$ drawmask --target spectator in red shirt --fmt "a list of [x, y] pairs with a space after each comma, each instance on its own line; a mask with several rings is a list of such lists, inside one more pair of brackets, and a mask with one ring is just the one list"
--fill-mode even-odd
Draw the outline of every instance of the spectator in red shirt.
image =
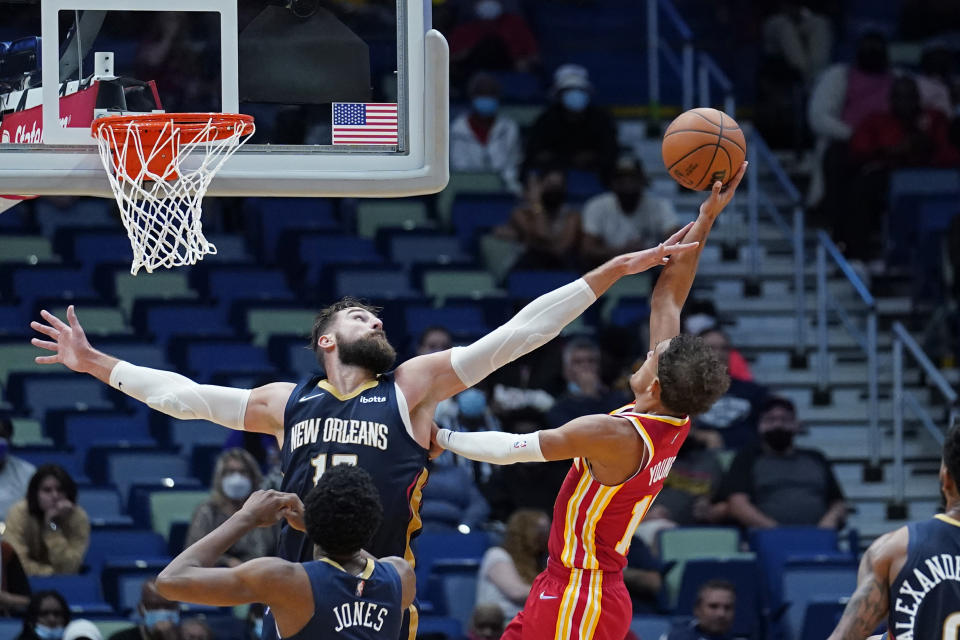
[[882, 273], [884, 266], [879, 249], [878, 235], [884, 224], [877, 218], [885, 212], [888, 177], [891, 170], [907, 167], [940, 166], [960, 166], [960, 152], [950, 141], [948, 121], [941, 111], [922, 108], [917, 81], [908, 75], [895, 78], [890, 91], [889, 112], [876, 112], [866, 117], [856, 128], [849, 144], [850, 171], [845, 212], [834, 220], [836, 239], [843, 244], [848, 259], [865, 278]]
[[451, 31], [449, 39], [450, 52], [454, 82], [460, 84], [477, 71], [531, 71], [539, 61], [538, 44], [526, 21], [516, 8], [506, 4], [507, 0], [473, 0], [467, 8], [467, 17]]

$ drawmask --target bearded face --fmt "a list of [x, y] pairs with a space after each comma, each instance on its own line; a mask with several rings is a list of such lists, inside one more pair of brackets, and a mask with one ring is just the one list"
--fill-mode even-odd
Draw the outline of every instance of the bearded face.
[[337, 332], [335, 336], [337, 341], [339, 357], [342, 364], [357, 366], [377, 374], [387, 372], [396, 360], [396, 352], [382, 331], [373, 335], [359, 338], [350, 343]]

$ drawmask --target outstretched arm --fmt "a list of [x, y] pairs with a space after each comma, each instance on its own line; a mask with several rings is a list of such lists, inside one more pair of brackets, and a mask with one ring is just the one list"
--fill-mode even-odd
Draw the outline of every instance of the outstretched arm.
[[863, 555], [858, 572], [858, 585], [848, 602], [840, 621], [828, 640], [862, 640], [871, 634], [887, 615], [889, 606], [889, 577], [891, 573], [891, 565], [895, 557], [905, 557], [908, 541], [908, 531], [905, 526], [893, 532], [886, 534], [874, 541]]
[[744, 162], [737, 173], [724, 189], [719, 180], [715, 183], [708, 199], [701, 205], [699, 214], [693, 225], [684, 228], [685, 234], [680, 238], [683, 243], [699, 243], [695, 249], [674, 256], [660, 274], [651, 297], [650, 336], [650, 349], [654, 350], [661, 341], [674, 337], [680, 333], [680, 312], [689, 294], [697, 269], [700, 255], [716, 218], [732, 199], [740, 182], [744, 176], [748, 162]]
[[62, 364], [74, 371], [88, 374], [161, 412], [179, 419], [203, 419], [234, 429], [260, 432], [282, 437], [283, 412], [286, 401], [295, 385], [288, 383], [275, 383], [252, 390], [199, 384], [177, 373], [136, 366], [94, 349], [86, 337], [72, 304], [67, 308], [67, 323], [45, 310], [40, 313], [47, 324], [35, 321], [31, 322], [31, 328], [50, 339], [32, 338], [32, 345], [54, 352], [54, 355], [35, 357], [38, 364]]
[[618, 279], [667, 263], [670, 258], [695, 249], [697, 245], [689, 243], [680, 244], [679, 240], [690, 227], [686, 227], [657, 247], [618, 256], [572, 283], [539, 297], [526, 306], [505, 324], [469, 346], [417, 357], [402, 364], [396, 371], [396, 378], [411, 408], [425, 401], [439, 402], [479, 382], [499, 368], [541, 346], [559, 334], [562, 329], [584, 311]]

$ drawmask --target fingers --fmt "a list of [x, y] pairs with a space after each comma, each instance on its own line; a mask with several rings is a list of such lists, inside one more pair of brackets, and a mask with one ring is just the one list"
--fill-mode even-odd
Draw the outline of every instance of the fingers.
[[745, 160], [741, 165], [738, 171], [725, 187], [724, 192], [730, 192], [735, 191], [745, 175], [749, 162]]
[[42, 317], [51, 325], [56, 329], [61, 331], [64, 329], [69, 328], [68, 325], [52, 314], [45, 309], [40, 312]]
[[35, 362], [38, 364], [58, 364], [58, 358], [57, 354], [52, 356], [39, 356], [35, 357]]
[[74, 305], [69, 305], [66, 312], [67, 320], [69, 324], [72, 328], [79, 328], [79, 322], [76, 314]]
[[695, 224], [695, 220], [691, 221], [685, 225], [679, 230], [668, 238], [665, 243], [667, 245], [673, 245], [680, 242], [686, 235], [693, 226]]
[[676, 244], [665, 246], [663, 249], [665, 254], [677, 254], [686, 252], [694, 249], [699, 246], [699, 242], [690, 242], [692, 243]]
[[58, 351], [59, 347], [58, 343], [49, 341], [42, 340], [38, 338], [32, 338], [30, 343], [37, 347], [53, 351]]
[[60, 332], [56, 329], [48, 325], [46, 325], [36, 321], [32, 321], [30, 324], [31, 328], [38, 332], [53, 338], [55, 339], [59, 336]]

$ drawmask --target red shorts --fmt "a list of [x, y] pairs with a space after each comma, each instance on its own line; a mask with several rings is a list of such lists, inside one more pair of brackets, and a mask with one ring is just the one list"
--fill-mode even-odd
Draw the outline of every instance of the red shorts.
[[623, 581], [622, 572], [607, 572], [596, 570], [568, 569], [550, 560], [546, 570], [535, 579], [524, 608], [508, 625], [500, 640], [624, 640], [628, 633], [632, 615], [632, 603]]

